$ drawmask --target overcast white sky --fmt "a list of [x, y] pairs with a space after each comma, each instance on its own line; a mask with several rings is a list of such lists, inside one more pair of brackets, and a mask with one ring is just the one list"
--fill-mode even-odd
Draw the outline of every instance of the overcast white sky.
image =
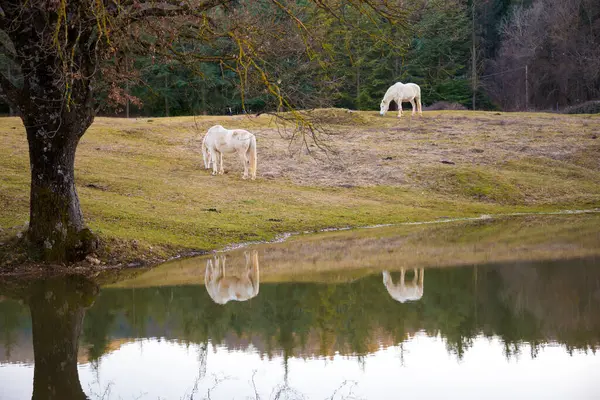
[[[562, 347], [548, 346], [541, 350], [537, 358], [531, 359], [528, 346], [523, 346], [523, 352], [519, 357], [508, 360], [504, 357], [502, 344], [494, 339], [478, 338], [459, 363], [455, 355], [449, 354], [442, 339], [419, 334], [404, 344], [403, 364], [399, 346], [383, 349], [367, 357], [363, 366], [355, 358], [336, 356], [334, 360], [314, 359], [289, 359], [288, 387], [308, 399], [322, 399], [331, 397], [344, 381], [348, 381], [338, 392], [337, 399], [352, 392], [354, 398], [381, 399], [409, 398], [414, 399], [600, 399], [600, 355], [576, 353], [571, 357]], [[199, 348], [155, 339], [147, 339], [125, 345], [102, 358], [97, 372], [88, 363], [79, 367], [80, 380], [85, 391], [93, 398], [100, 398], [108, 386], [111, 395], [104, 399], [188, 399], [199, 373]], [[283, 357], [275, 357], [270, 361], [251, 351], [229, 351], [225, 348], [209, 346], [206, 377], [199, 382], [195, 399], [204, 398], [217, 379], [222, 381], [211, 390], [211, 399], [240, 399], [255, 398], [251, 375], [256, 371], [254, 379], [261, 399], [270, 399], [275, 389], [284, 383]], [[0, 365], [0, 398], [10, 400], [31, 399], [33, 367], [25, 365]], [[302, 398], [291, 395], [283, 398]]]

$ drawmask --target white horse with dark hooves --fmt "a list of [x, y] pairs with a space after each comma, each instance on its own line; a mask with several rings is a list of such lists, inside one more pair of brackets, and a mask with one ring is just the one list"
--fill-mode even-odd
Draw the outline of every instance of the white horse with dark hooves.
[[419, 115], [422, 115], [421, 90], [417, 84], [411, 83], [404, 84], [398, 81], [387, 90], [380, 105], [380, 114], [383, 116], [388, 110], [391, 101], [395, 101], [398, 107], [398, 117], [402, 117], [402, 102], [410, 102], [412, 106], [412, 113], [413, 117], [418, 110]]
[[208, 170], [212, 165], [213, 175], [224, 173], [223, 166], [223, 153], [237, 153], [239, 156], [244, 166], [244, 170], [243, 179], [247, 179], [249, 174], [252, 180], [256, 179], [257, 159], [257, 155], [256, 138], [254, 134], [242, 129], [237, 129], [229, 130], [220, 125], [215, 125], [208, 130], [202, 142], [202, 150], [205, 167]]

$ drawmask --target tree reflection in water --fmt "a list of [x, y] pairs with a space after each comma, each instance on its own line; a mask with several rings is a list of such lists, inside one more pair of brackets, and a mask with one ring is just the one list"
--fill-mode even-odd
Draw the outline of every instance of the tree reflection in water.
[[99, 290], [98, 286], [90, 280], [76, 276], [36, 280], [22, 285], [16, 284], [1, 288], [12, 296], [18, 298], [28, 305], [30, 309], [34, 362], [33, 399], [88, 399], [81, 387], [77, 369], [77, 361], [80, 334], [86, 309], [91, 306]]

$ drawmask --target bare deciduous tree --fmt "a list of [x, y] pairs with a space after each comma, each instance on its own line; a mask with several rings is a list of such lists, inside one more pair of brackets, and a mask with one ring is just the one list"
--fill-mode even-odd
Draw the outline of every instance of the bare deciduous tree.
[[[600, 94], [600, 3], [589, 0], [537, 0], [529, 8], [517, 7], [502, 27], [503, 40], [497, 57], [492, 63], [492, 78], [489, 87], [494, 98], [504, 108], [510, 110], [519, 110], [525, 108], [526, 83], [529, 104], [540, 109], [571, 105], [598, 98]], [[528, 82], [525, 82], [525, 66], [527, 66]]]

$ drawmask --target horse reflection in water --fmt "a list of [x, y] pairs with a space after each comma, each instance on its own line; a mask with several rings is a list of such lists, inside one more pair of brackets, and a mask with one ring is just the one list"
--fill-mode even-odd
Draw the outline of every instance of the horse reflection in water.
[[414, 275], [411, 282], [405, 282], [405, 270], [403, 267], [400, 272], [400, 280], [394, 285], [390, 272], [386, 271], [383, 271], [383, 282], [388, 292], [393, 299], [402, 303], [409, 301], [415, 301], [420, 300], [423, 295], [424, 281], [424, 269], [413, 269]]
[[245, 268], [241, 272], [237, 267], [232, 273], [231, 269], [228, 276], [226, 273], [226, 255], [215, 256], [207, 261], [205, 276], [205, 283], [207, 291], [209, 295], [216, 304], [225, 304], [231, 300], [242, 301], [248, 300], [256, 296], [259, 291], [259, 273], [258, 252], [254, 250], [250, 253], [244, 251], [245, 261]]

